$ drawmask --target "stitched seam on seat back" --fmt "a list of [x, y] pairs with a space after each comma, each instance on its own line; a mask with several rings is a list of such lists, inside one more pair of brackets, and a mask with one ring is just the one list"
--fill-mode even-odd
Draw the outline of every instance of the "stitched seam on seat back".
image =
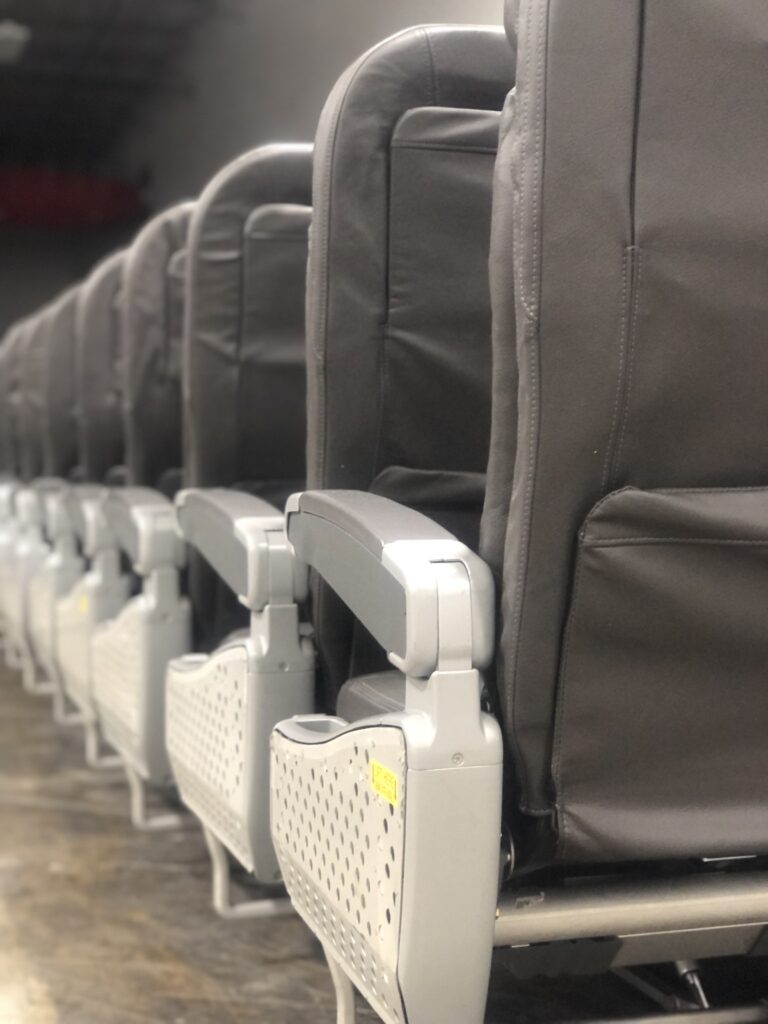
[[568, 617], [557, 681], [552, 762], [552, 775], [555, 792], [555, 806], [557, 818], [558, 836], [561, 857], [565, 858], [568, 844], [568, 828], [563, 809], [567, 804], [565, 794], [567, 788], [562, 776], [562, 747], [569, 693], [567, 685], [567, 672], [576, 620], [580, 609], [578, 601], [580, 586], [583, 576], [583, 549], [577, 556], [571, 605], [572, 613]]
[[[626, 377], [623, 390], [623, 405], [621, 413], [619, 431], [610, 479], [615, 479], [619, 473], [631, 402], [637, 334], [638, 315], [642, 282], [643, 254], [641, 250], [636, 247], [632, 251], [632, 267], [630, 297], [631, 314], [627, 336], [627, 348], [625, 370]], [[625, 318], [630, 315], [628, 310]]]
[[609, 434], [602, 488], [604, 493], [618, 474], [625, 434], [631, 393], [637, 320], [642, 271], [642, 254], [637, 246], [636, 231], [636, 219], [637, 163], [644, 50], [645, 0], [639, 0], [638, 13], [639, 17], [635, 77], [635, 91], [633, 111], [632, 144], [629, 189], [629, 245], [625, 248], [623, 258], [623, 286], [621, 342], [617, 388], [617, 405]]
[[608, 488], [608, 483], [613, 467], [612, 453], [614, 436], [619, 422], [623, 387], [629, 315], [628, 310], [628, 268], [630, 249], [625, 247], [622, 255], [621, 296], [620, 300], [621, 308], [621, 326], [619, 348], [619, 362], [617, 374], [615, 398], [612, 417], [606, 446], [601, 483], [601, 490], [604, 494]]
[[[393, 146], [390, 136], [387, 160], [387, 179], [386, 186], [387, 202], [385, 224], [385, 276], [384, 314], [380, 325], [378, 361], [378, 416], [370, 470], [370, 480], [374, 481], [382, 464], [382, 449], [384, 438], [385, 402], [389, 372], [389, 338], [391, 306], [390, 276], [392, 261], [392, 233], [391, 229], [393, 210], [392, 183], [392, 166], [391, 153]], [[425, 54], [430, 106], [435, 106], [437, 93], [435, 64], [434, 57], [428, 30], [422, 27], [420, 34]]]
[[[535, 471], [538, 443], [540, 403], [538, 366], [540, 317], [540, 290], [541, 286], [539, 233], [541, 229], [541, 212], [544, 170], [545, 121], [546, 117], [544, 88], [550, 7], [549, 0], [544, 8], [539, 8], [530, 2], [528, 8], [528, 32], [530, 33], [534, 10], [543, 10], [540, 39], [537, 47], [535, 81], [531, 80], [531, 59], [529, 46], [526, 58], [528, 73], [528, 88], [524, 92], [524, 119], [522, 137], [527, 140], [530, 123], [531, 90], [535, 90], [541, 101], [536, 115], [535, 140], [538, 179], [531, 226], [533, 240], [531, 262], [532, 293], [536, 309], [529, 309], [531, 340], [529, 347], [529, 380], [531, 391], [531, 403], [529, 427], [530, 434], [526, 469], [523, 520], [521, 526], [521, 548], [514, 597], [515, 616], [513, 626], [514, 659], [506, 685], [510, 696], [513, 740], [517, 733], [517, 689], [521, 631], [529, 565], [531, 524], [535, 487]], [[521, 792], [525, 794], [529, 786], [523, 759], [517, 758]], [[530, 802], [524, 795], [522, 802], [524, 810]], [[521, 158], [524, 175], [526, 167], [521, 146]]]

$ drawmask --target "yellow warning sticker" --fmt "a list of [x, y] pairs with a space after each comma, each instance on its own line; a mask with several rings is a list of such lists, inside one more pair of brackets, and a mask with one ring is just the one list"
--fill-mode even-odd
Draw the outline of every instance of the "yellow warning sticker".
[[396, 806], [398, 802], [398, 779], [395, 773], [379, 762], [375, 760], [370, 760], [370, 776], [372, 789], [380, 796], [393, 806]]

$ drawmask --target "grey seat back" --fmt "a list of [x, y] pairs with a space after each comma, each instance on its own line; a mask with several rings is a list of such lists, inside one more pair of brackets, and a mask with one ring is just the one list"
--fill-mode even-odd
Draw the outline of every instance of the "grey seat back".
[[0, 471], [4, 476], [17, 477], [21, 472], [17, 414], [18, 401], [17, 396], [18, 385], [17, 372], [17, 361], [27, 320], [20, 320], [9, 327], [0, 344]]
[[[251, 151], [221, 170], [202, 193], [191, 221], [187, 259], [189, 303], [184, 342], [184, 478], [186, 486], [221, 486], [247, 490], [281, 507], [289, 494], [305, 485], [306, 391], [306, 354], [304, 304], [308, 232], [311, 213], [312, 147], [308, 145], [273, 145]], [[188, 583], [196, 615], [199, 644], [208, 646], [237, 624], [245, 612], [198, 555], [191, 553]]]
[[76, 338], [76, 312], [79, 290], [79, 286], [68, 289], [54, 302], [46, 319], [45, 350], [38, 366], [38, 390], [41, 398], [40, 413], [42, 426], [43, 476], [74, 480], [81, 477], [79, 461], [77, 429], [75, 360]]
[[[317, 133], [314, 187], [314, 217], [308, 276], [308, 486], [372, 490], [425, 511], [475, 545], [483, 497], [490, 414], [490, 305], [487, 268], [493, 171], [499, 112], [514, 78], [514, 61], [501, 30], [442, 26], [411, 29], [390, 39], [368, 52], [341, 77], [326, 103]], [[313, 610], [329, 711], [347, 675], [377, 667], [378, 654], [332, 592], [317, 580], [313, 585]]]
[[109, 483], [116, 479], [124, 462], [124, 429], [122, 413], [122, 385], [119, 305], [126, 251], [121, 251], [110, 255], [99, 263], [79, 289], [76, 313], [76, 343], [75, 362], [79, 455], [83, 478], [86, 482]]
[[505, 118], [499, 162], [493, 253], [498, 377], [511, 380], [513, 360], [520, 365], [519, 409], [508, 401], [494, 421], [495, 467], [493, 510], [508, 510], [488, 521], [487, 550], [503, 573], [500, 687], [522, 809], [554, 824], [555, 855], [568, 861], [711, 856], [768, 853], [766, 801], [768, 694], [763, 670], [768, 647], [762, 616], [768, 582], [768, 426], [764, 382], [768, 368], [768, 228], [767, 5], [761, 0], [629, 0], [619, 5], [608, 0], [522, 0], [508, 21], [518, 29], [518, 84]]
[[29, 320], [21, 338], [17, 364], [18, 382], [17, 401], [20, 449], [20, 473], [22, 480], [28, 483], [43, 475], [44, 461], [44, 438], [45, 366], [47, 358], [49, 321], [52, 307], [46, 306]]
[[139, 233], [127, 253], [124, 266], [120, 305], [126, 480], [131, 486], [148, 486], [172, 495], [179, 486], [182, 455], [181, 428], [181, 327], [183, 318], [177, 307], [183, 299], [183, 288], [172, 262], [174, 255], [186, 247], [189, 220], [194, 204], [186, 201], [176, 205], [152, 218]]

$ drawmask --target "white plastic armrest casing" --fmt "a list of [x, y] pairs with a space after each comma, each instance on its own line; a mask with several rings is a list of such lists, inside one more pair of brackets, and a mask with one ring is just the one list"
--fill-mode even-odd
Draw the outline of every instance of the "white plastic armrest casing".
[[[198, 550], [250, 611], [258, 614], [269, 604], [293, 603], [305, 597], [307, 592], [307, 567], [297, 562], [286, 544], [284, 516], [277, 509], [261, 499], [246, 493], [221, 489], [189, 489], [177, 495], [176, 505], [179, 524], [186, 541]], [[279, 551], [290, 557], [275, 557]]]
[[102, 496], [101, 503], [103, 516], [111, 534], [130, 559], [134, 569], [139, 575], [146, 576], [160, 569], [169, 568], [182, 569], [186, 561], [185, 546], [178, 527], [174, 507], [171, 501], [161, 493], [149, 488], [124, 487], [111, 489]]

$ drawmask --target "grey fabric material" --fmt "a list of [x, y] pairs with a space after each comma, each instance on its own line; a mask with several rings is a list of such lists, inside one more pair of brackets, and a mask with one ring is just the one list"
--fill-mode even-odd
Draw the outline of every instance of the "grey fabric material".
[[561, 665], [553, 772], [559, 812], [559, 853], [564, 859], [614, 860], [672, 856], [724, 857], [768, 852], [765, 785], [768, 762], [765, 728], [768, 717], [764, 600], [768, 587], [768, 489], [740, 490], [645, 491], [629, 488], [610, 494], [590, 514], [579, 536], [575, 580]]
[[79, 475], [79, 462], [76, 409], [75, 347], [76, 341], [76, 310], [78, 302], [79, 288], [75, 287], [66, 291], [54, 304], [47, 317], [46, 349], [39, 367], [40, 379], [43, 456], [43, 476], [75, 480]]
[[479, 523], [485, 495], [486, 478], [484, 473], [434, 470], [416, 470], [400, 466], [390, 466], [377, 475], [370, 485], [371, 492], [391, 499], [418, 511], [433, 520], [438, 520], [443, 527], [475, 551], [478, 546]]
[[76, 317], [76, 355], [75, 362], [80, 463], [85, 481], [106, 482], [109, 476], [124, 460], [124, 429], [122, 413], [122, 377], [119, 302], [126, 251], [120, 251], [109, 256], [96, 266], [79, 290]]
[[125, 434], [125, 458], [127, 483], [134, 486], [160, 487], [165, 475], [181, 466], [181, 317], [177, 305], [182, 301], [180, 282], [171, 265], [174, 255], [186, 246], [189, 221], [194, 204], [187, 201], [172, 207], [153, 218], [140, 232], [128, 251], [125, 262], [120, 303], [123, 391], [122, 398]]
[[273, 481], [277, 490], [281, 480], [304, 480], [306, 472], [306, 342], [304, 306], [308, 239], [312, 207], [293, 204], [268, 204], [255, 209], [245, 225], [243, 310], [237, 397], [238, 437], [237, 467], [239, 479]]
[[20, 456], [20, 473], [24, 482], [30, 482], [43, 474], [44, 460], [44, 433], [45, 369], [48, 356], [48, 336], [51, 307], [47, 306], [30, 320], [22, 336], [18, 360], [18, 397]]
[[[369, 51], [342, 76], [329, 97], [320, 120], [316, 142], [313, 220], [307, 294], [308, 370], [308, 485], [312, 488], [369, 489], [376, 478], [391, 468], [455, 474], [484, 472], [487, 458], [490, 400], [490, 305], [487, 270], [492, 178], [499, 110], [514, 79], [514, 60], [501, 30], [441, 26], [407, 30]], [[353, 654], [353, 621], [333, 593], [314, 580], [312, 614], [316, 625], [327, 707], [333, 708], [338, 690], [351, 670], [366, 672], [377, 666], [370, 652]]]
[[28, 324], [28, 320], [21, 320], [14, 324], [6, 333], [0, 345], [0, 458], [2, 458], [2, 472], [15, 477], [21, 473], [21, 450], [19, 397], [19, 362], [25, 330]]
[[[250, 151], [223, 169], [202, 192], [191, 223], [187, 265], [190, 294], [184, 341], [184, 468], [186, 486], [224, 486], [253, 493], [282, 509], [289, 494], [305, 486], [306, 359], [304, 306], [308, 230], [311, 214], [312, 150], [311, 145], [273, 145]], [[191, 551], [187, 583], [195, 614], [196, 644], [206, 649], [218, 643], [223, 635], [247, 619], [247, 612], [199, 554]], [[227, 415], [213, 415], [213, 410], [227, 410]]]
[[[274, 145], [251, 151], [223, 169], [202, 192], [191, 226], [188, 260], [190, 303], [185, 336], [184, 398], [185, 402], [185, 483], [190, 486], [231, 486], [237, 481], [287, 477], [304, 478], [304, 297], [306, 268], [306, 237], [311, 201], [312, 147], [308, 145]], [[228, 409], [235, 414], [219, 418], [213, 431], [210, 424], [211, 409]]]
[[[768, 93], [768, 7], [760, 0], [636, 0], [619, 5], [608, 0], [522, 0], [518, 26], [520, 73], [501, 151], [492, 257], [514, 280], [497, 273], [494, 290], [499, 366], [507, 374], [516, 349], [508, 294], [514, 293], [520, 382], [516, 456], [510, 426], [493, 437], [516, 467], [507, 495], [508, 528], [503, 542], [489, 536], [489, 550], [504, 550], [500, 687], [523, 808], [555, 817], [560, 856], [569, 859], [657, 858], [768, 852], [764, 789], [765, 743], [755, 735], [754, 718], [765, 720], [764, 631], [754, 619], [765, 572], [759, 543], [749, 559], [740, 544], [700, 544], [712, 525], [732, 538], [762, 536], [766, 504], [743, 490], [768, 480], [764, 388], [768, 293], [765, 97]], [[617, 532], [655, 534], [662, 505], [670, 543], [592, 545], [591, 533], [602, 516], [615, 513]], [[726, 489], [714, 505], [704, 495], [685, 504], [635, 491], [610, 499], [583, 529], [588, 512], [602, 497], [628, 485], [641, 491], [669, 488]], [[694, 547], [673, 540], [691, 531]]]
[[358, 721], [367, 717], [398, 712], [403, 710], [405, 705], [405, 675], [396, 671], [389, 671], [360, 676], [349, 681], [343, 685], [340, 691], [337, 704], [337, 714], [348, 722]]

